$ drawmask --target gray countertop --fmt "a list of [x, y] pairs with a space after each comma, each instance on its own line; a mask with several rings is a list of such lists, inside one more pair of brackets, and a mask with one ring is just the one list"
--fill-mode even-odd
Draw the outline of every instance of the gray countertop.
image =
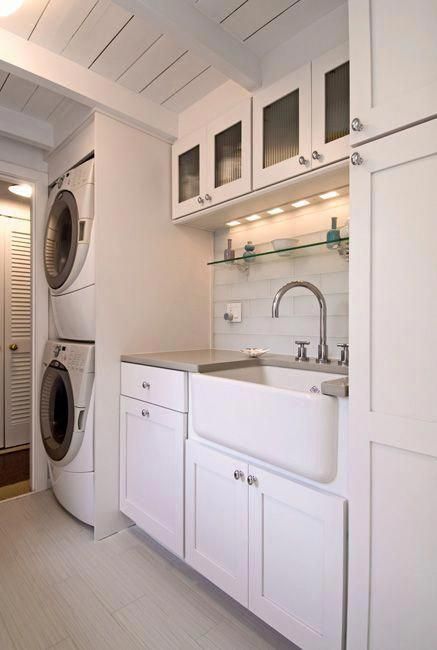
[[189, 372], [209, 372], [253, 365], [270, 365], [344, 375], [344, 378], [322, 382], [322, 393], [337, 397], [348, 397], [348, 367], [338, 366], [335, 360], [330, 364], [319, 364], [312, 360], [308, 362], [296, 362], [293, 355], [266, 354], [261, 357], [252, 359], [241, 353], [229, 350], [207, 349], [191, 350], [153, 353], [143, 353], [123, 355], [121, 361], [131, 363], [158, 367]]

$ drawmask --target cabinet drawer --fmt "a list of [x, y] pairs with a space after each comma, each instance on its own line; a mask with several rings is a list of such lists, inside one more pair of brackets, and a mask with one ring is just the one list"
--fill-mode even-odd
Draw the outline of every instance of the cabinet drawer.
[[185, 372], [166, 369], [136, 364], [121, 363], [121, 393], [126, 396], [145, 401], [178, 411], [186, 413], [188, 404], [187, 389], [187, 377]]

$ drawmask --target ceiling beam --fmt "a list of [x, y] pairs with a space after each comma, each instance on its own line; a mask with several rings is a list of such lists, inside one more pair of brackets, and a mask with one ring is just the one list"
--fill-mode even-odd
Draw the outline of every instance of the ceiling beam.
[[261, 85], [261, 68], [259, 59], [242, 43], [217, 23], [203, 14], [190, 3], [185, 0], [122, 0], [115, 0], [116, 3], [130, 12], [149, 20], [165, 33], [172, 35], [178, 43], [185, 47], [225, 75], [239, 84], [247, 90], [253, 90]]
[[7, 136], [48, 151], [52, 149], [54, 145], [54, 135], [53, 128], [50, 124], [23, 113], [11, 110], [0, 106], [0, 134]]
[[110, 115], [124, 120], [170, 142], [177, 138], [177, 115], [145, 97], [135, 93], [108, 79], [68, 59], [31, 42], [23, 39], [0, 27], [0, 69], [26, 79], [92, 108], [104, 111]]

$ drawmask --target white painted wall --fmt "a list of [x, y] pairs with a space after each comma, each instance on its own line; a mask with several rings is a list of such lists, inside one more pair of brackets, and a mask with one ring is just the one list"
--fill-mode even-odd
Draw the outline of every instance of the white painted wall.
[[96, 407], [95, 415], [96, 538], [102, 538], [126, 526], [128, 522], [119, 512], [119, 421], [120, 355], [125, 353], [208, 347], [210, 343], [211, 288], [209, 271], [205, 264], [212, 254], [211, 234], [171, 224], [170, 145], [102, 114], [95, 114], [96, 190]]
[[[260, 258], [252, 262], [247, 275], [229, 265], [215, 266], [213, 297], [214, 302], [213, 341], [214, 347], [237, 350], [243, 347], [265, 347], [276, 353], [292, 354], [296, 351], [295, 339], [306, 339], [310, 341], [309, 356], [316, 356], [319, 330], [319, 308], [315, 297], [306, 289], [296, 289], [286, 295], [281, 303], [279, 319], [271, 319], [272, 300], [278, 289], [291, 280], [303, 280], [311, 282], [321, 289], [326, 298], [328, 311], [328, 342], [330, 356], [334, 358], [338, 355], [337, 344], [348, 341], [348, 309], [349, 305], [348, 286], [349, 266], [347, 261], [336, 252], [323, 248], [284, 257], [275, 255]], [[325, 240], [331, 221], [331, 217], [337, 217], [339, 226], [343, 225], [349, 217], [349, 204], [347, 196], [333, 201], [297, 210], [293, 212], [255, 222], [250, 225], [218, 231], [214, 237], [215, 259], [222, 259], [228, 237], [232, 238], [237, 255], [242, 253], [244, 244], [249, 240], [253, 241], [258, 252], [272, 249], [271, 240], [284, 237], [297, 238], [302, 243]], [[232, 323], [223, 319], [227, 302], [242, 302], [243, 323]]]

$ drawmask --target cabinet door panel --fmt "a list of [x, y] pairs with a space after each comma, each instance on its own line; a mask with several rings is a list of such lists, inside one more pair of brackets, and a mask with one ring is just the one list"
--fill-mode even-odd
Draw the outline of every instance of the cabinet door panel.
[[173, 204], [173, 219], [177, 218], [194, 212], [205, 207], [206, 177], [206, 133], [204, 129], [200, 129], [177, 141], [172, 148], [172, 182]]
[[[248, 535], [248, 500], [247, 485], [244, 480], [247, 475], [247, 465], [226, 455], [188, 440], [187, 445], [186, 480], [186, 559], [188, 563], [219, 587], [244, 605], [247, 605]], [[235, 480], [234, 471], [241, 471], [245, 477]]]
[[349, 0], [349, 22], [351, 61], [351, 118], [359, 117], [364, 127], [361, 131], [351, 132], [351, 143], [355, 144], [428, 118], [437, 114], [437, 3], [433, 0], [422, 0], [418, 5], [408, 0]]
[[257, 477], [256, 483], [249, 488], [249, 609], [304, 650], [341, 650], [343, 644], [345, 535], [345, 501], [338, 497], [315, 490], [254, 467], [249, 467], [249, 473]]
[[[308, 64], [267, 88], [261, 90], [253, 97], [253, 184], [255, 189], [281, 181], [309, 170], [311, 165], [311, 68]], [[307, 164], [299, 164], [299, 156], [305, 157]]]
[[348, 47], [346, 43], [327, 53], [312, 63], [312, 149], [319, 154], [319, 158], [312, 160], [313, 168], [345, 158], [349, 155], [349, 134], [350, 114], [349, 105], [350, 101]]
[[208, 194], [211, 198], [207, 205], [215, 204], [245, 194], [251, 190], [251, 100], [248, 98], [209, 125], [207, 130], [208, 160]]
[[121, 401], [120, 439], [120, 510], [134, 520], [136, 524], [165, 546], [178, 555], [183, 557], [184, 499], [184, 445], [186, 433], [186, 415], [122, 396]]

